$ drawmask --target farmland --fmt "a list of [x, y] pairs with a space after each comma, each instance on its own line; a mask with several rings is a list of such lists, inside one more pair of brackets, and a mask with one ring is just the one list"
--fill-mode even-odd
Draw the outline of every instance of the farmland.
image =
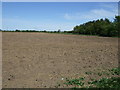
[[[70, 35], [50, 33], [26, 32], [3, 32], [2, 35], [2, 66], [2, 71], [3, 75], [2, 86], [4, 88], [42, 88], [50, 88], [50, 87], [54, 88], [59, 83], [63, 83], [66, 77], [67, 78], [75, 78], [82, 77], [95, 78], [99, 78], [99, 77], [95, 75], [91, 75], [91, 76], [84, 74], [90, 72], [96, 72], [114, 68], [118, 66], [118, 38], [106, 37], [91, 36], [77, 35]], [[68, 87], [66, 86], [60, 86], [63, 87]]]

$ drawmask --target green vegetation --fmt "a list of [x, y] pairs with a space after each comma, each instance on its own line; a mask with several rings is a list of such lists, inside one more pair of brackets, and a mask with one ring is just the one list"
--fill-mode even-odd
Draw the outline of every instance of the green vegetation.
[[84, 85], [84, 82], [81, 82], [85, 79], [84, 78], [81, 78], [77, 79], [70, 79], [72, 80], [66, 79], [66, 82], [63, 84], [69, 85], [82, 86]]
[[[111, 75], [112, 73], [112, 77], [107, 78], [109, 77], [102, 77], [102, 78], [98, 80], [94, 79], [89, 79], [91, 80], [87, 82], [87, 83], [86, 85], [85, 78], [86, 77], [81, 78], [83, 77], [80, 78], [74, 79], [66, 79], [65, 83], [64, 84], [68, 86], [72, 86], [74, 88], [72, 89], [83, 88], [113, 88], [118, 89], [119, 88], [120, 90], [120, 76], [119, 78], [120, 72], [120, 68], [115, 68], [108, 70]], [[98, 76], [101, 76], [102, 74], [103, 73], [99, 73]], [[87, 74], [91, 74], [92, 73], [88, 73], [84, 72]], [[107, 73], [106, 75], [108, 75]]]
[[110, 71], [112, 75], [120, 75], [120, 68], [114, 68], [112, 69], [108, 71]]
[[[113, 77], [109, 78], [102, 78], [99, 80], [95, 80], [87, 83], [91, 85], [88, 87], [92, 86], [98, 88], [120, 88], [120, 77]], [[93, 86], [94, 85], [96, 86]]]

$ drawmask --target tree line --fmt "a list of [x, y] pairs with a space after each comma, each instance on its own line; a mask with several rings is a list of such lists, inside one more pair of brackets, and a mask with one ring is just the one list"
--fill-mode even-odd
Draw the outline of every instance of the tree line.
[[78, 26], [78, 25], [74, 27], [74, 28], [71, 33], [78, 34], [93, 35], [105, 36], [110, 37], [115, 36], [119, 36], [119, 29], [118, 31], [120, 24], [120, 16], [115, 16], [114, 21], [111, 22], [110, 20], [106, 18], [104, 19], [100, 19], [92, 21], [90, 21], [86, 23], [82, 24]]
[[119, 27], [120, 29], [120, 16], [115, 16], [114, 21], [110, 21], [110, 20], [106, 18], [104, 19], [100, 19], [91, 21], [78, 25], [73, 28], [73, 30], [69, 31], [61, 31], [60, 29], [57, 31], [45, 31], [47, 30], [42, 31], [30, 30], [17, 30], [19, 29], [13, 30], [1, 30], [7, 32], [7, 31], [10, 32], [10, 31], [13, 32], [38, 32], [53, 33], [68, 33], [75, 34], [90, 35], [96, 35], [101, 36], [112, 37], [116, 37], [120, 36]]

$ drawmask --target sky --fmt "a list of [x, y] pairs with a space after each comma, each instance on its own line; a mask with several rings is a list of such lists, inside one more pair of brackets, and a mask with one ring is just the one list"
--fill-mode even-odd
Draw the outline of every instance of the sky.
[[0, 29], [2, 29], [2, 4], [0, 0]]
[[114, 19], [115, 15], [118, 15], [118, 3], [116, 2], [3, 2], [2, 5], [2, 29], [8, 30], [25, 29], [23, 30], [30, 29], [39, 30], [56, 31], [59, 29], [62, 31], [67, 31], [71, 30], [77, 25], [79, 25], [89, 21], [91, 21], [103, 18], [107, 18], [111, 20], [111, 21]]
[[1, 0], [4, 2], [119, 2], [119, 0]]

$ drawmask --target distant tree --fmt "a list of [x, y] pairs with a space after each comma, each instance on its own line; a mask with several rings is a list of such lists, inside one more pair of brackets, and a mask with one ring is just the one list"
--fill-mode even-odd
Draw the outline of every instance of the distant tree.
[[45, 29], [43, 32], [47, 32]]
[[108, 20], [110, 19], [105, 18], [105, 22], [110, 23], [112, 23]]
[[62, 32], [60, 31], [62, 30], [58, 29], [58, 33]]
[[58, 31], [53, 31], [55, 33]]
[[115, 30], [118, 30], [115, 32], [118, 32], [118, 36], [120, 37], [120, 28], [119, 30], [120, 26], [120, 16], [115, 16], [114, 22], [114, 26]]
[[115, 16], [114, 22], [116, 22], [120, 23], [120, 16]]
[[14, 31], [19, 32], [21, 31], [17, 29]]

